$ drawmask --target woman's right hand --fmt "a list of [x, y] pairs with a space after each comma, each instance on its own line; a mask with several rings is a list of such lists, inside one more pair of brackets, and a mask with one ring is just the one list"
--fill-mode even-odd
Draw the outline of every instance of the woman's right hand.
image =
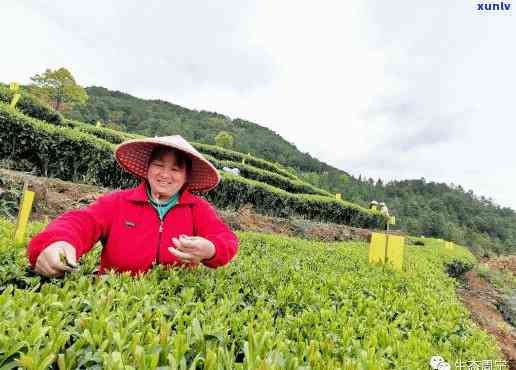
[[77, 270], [76, 254], [76, 250], [70, 243], [63, 241], [58, 241], [49, 245], [41, 252], [36, 261], [35, 270], [36, 272], [47, 277], [59, 277], [63, 276], [65, 272], [72, 272]]

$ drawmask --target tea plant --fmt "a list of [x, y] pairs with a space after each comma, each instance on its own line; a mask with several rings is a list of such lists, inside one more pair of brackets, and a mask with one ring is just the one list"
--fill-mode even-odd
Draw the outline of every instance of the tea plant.
[[[167, 269], [160, 267], [136, 278], [123, 274], [107, 274], [97, 278], [90, 275], [96, 264], [100, 247], [80, 261], [81, 270], [62, 279], [46, 279], [29, 275], [24, 249], [15, 248], [12, 242], [13, 224], [5, 220], [0, 220], [0, 368], [9, 369], [19, 367], [30, 369], [56, 368], [61, 369], [90, 368], [125, 369], [425, 369], [430, 357], [438, 353], [447, 361], [502, 358], [493, 339], [475, 326], [455, 293], [456, 281], [445, 273], [445, 265], [451, 261], [474, 262], [474, 257], [465, 249], [446, 250], [438, 245], [407, 246], [405, 270], [395, 272], [389, 266], [369, 265], [366, 243], [325, 243], [254, 233], [238, 233], [242, 245], [236, 259], [225, 268]], [[32, 224], [31, 234], [41, 228], [43, 224]]]

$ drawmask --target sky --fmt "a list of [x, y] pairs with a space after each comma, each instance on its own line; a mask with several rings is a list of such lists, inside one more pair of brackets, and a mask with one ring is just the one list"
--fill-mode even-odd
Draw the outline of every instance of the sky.
[[477, 1], [422, 0], [416, 4], [405, 0], [291, 1], [248, 0], [228, 1], [105, 1], [91, 0], [87, 2], [19, 0], [0, 3], [0, 34], [4, 35], [0, 65], [0, 81], [28, 83], [31, 76], [48, 68], [67, 67], [82, 86], [101, 86], [143, 98], [160, 98], [191, 109], [215, 111], [233, 118], [242, 118], [270, 128], [300, 150], [349, 173], [383, 180], [420, 179], [458, 185], [491, 199], [500, 206], [516, 208], [516, 126], [514, 121], [516, 74], [516, 50], [513, 46], [516, 29], [514, 2], [509, 11], [478, 11]]

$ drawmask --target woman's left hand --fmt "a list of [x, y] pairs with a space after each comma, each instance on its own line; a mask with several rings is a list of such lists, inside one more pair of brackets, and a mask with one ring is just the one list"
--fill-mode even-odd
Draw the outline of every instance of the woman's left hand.
[[171, 247], [167, 249], [182, 261], [182, 262], [192, 264], [197, 264], [205, 260], [212, 258], [215, 254], [215, 247], [212, 242], [204, 238], [196, 236], [190, 237], [182, 235], [178, 238], [171, 238], [176, 248]]

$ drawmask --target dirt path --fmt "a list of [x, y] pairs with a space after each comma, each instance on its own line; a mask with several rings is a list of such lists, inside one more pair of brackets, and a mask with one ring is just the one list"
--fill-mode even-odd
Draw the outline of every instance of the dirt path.
[[23, 172], [8, 170], [0, 168], [0, 193], [13, 188], [22, 189], [24, 182], [28, 182], [30, 191], [31, 189], [36, 193], [31, 216], [31, 220], [44, 220], [45, 218], [52, 219], [69, 209], [79, 208], [93, 202], [98, 196], [107, 191], [107, 189], [83, 184], [78, 184], [64, 181], [57, 179], [51, 179], [33, 176]]
[[[470, 311], [473, 319], [479, 326], [496, 338], [501, 349], [505, 355], [511, 370], [516, 370], [516, 329], [507, 322], [499, 311], [498, 306], [500, 299], [500, 292], [489, 284], [486, 280], [473, 271], [470, 271], [465, 274], [465, 287], [457, 291], [463, 303]], [[496, 266], [497, 262], [493, 260], [492, 265]]]

